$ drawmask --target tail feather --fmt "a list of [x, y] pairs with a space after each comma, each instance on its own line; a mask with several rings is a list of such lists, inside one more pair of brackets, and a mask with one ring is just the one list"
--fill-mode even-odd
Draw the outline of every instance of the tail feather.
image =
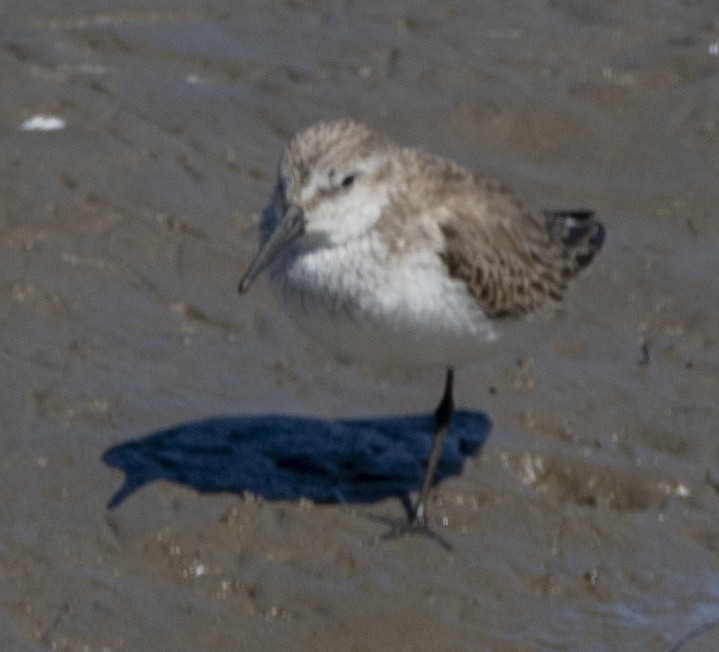
[[565, 255], [576, 264], [575, 273], [590, 264], [594, 257], [601, 250], [605, 237], [605, 229], [602, 223], [594, 217], [594, 211], [583, 209], [544, 210], [547, 228], [551, 238], [565, 247]]

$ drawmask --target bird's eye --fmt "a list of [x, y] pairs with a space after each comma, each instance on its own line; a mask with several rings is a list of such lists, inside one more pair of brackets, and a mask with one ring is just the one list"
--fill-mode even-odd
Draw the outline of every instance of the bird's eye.
[[344, 188], [349, 188], [354, 183], [356, 174], [348, 174], [343, 178], [341, 182], [341, 186]]

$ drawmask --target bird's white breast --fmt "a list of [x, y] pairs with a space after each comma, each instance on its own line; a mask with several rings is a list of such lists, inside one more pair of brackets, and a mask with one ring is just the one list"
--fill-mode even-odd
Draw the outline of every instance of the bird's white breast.
[[391, 254], [377, 233], [371, 233], [340, 245], [304, 250], [299, 246], [290, 247], [272, 263], [269, 276], [273, 290], [294, 322], [311, 337], [343, 359], [404, 367], [457, 364], [481, 357], [483, 346], [497, 337], [488, 319], [461, 281], [451, 278], [435, 250], [430, 247], [411, 248], [401, 255]]

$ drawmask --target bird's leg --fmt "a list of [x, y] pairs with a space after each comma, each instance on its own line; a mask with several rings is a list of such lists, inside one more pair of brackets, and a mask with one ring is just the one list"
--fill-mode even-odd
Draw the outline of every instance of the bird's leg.
[[444, 441], [454, 412], [453, 393], [453, 379], [454, 373], [452, 367], [447, 367], [444, 393], [435, 413], [435, 429], [432, 447], [426, 467], [421, 490], [415, 507], [412, 512], [410, 520], [413, 527], [422, 528], [426, 526], [426, 506], [429, 493], [441, 455]]

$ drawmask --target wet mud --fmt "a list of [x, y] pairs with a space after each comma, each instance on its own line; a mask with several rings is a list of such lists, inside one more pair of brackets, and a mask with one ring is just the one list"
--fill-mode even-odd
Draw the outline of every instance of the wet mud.
[[[0, 524], [0, 649], [33, 651], [216, 650], [719, 650], [719, 168], [719, 15], [713, 2], [470, 2], [397, 4], [336, 2], [78, 2], [5, 3], [0, 29], [0, 460], [3, 506]], [[295, 331], [262, 283], [240, 299], [236, 284], [254, 250], [257, 220], [273, 186], [283, 139], [320, 118], [353, 116], [407, 144], [421, 146], [508, 183], [533, 206], [595, 209], [608, 229], [605, 248], [553, 320], [537, 320], [490, 347], [484, 360], [457, 371], [456, 397], [460, 413], [429, 509], [431, 526], [448, 546], [425, 536], [383, 538], [406, 518], [406, 493], [416, 490], [444, 370], [382, 372], [338, 363]]]

